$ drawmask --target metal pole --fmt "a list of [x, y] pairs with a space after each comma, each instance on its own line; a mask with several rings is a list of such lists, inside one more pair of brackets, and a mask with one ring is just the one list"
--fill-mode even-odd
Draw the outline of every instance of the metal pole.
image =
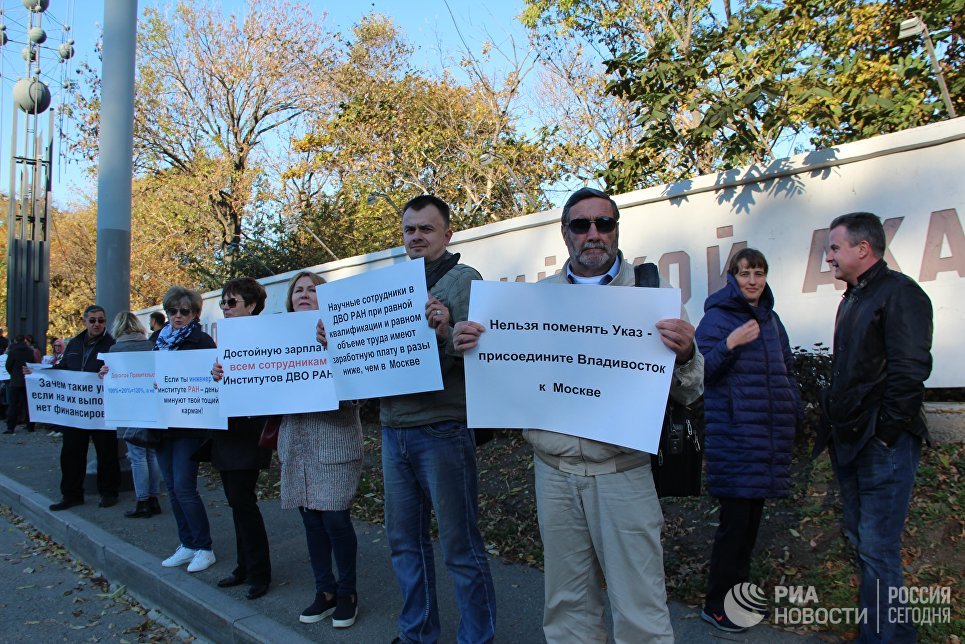
[[99, 145], [96, 281], [97, 302], [106, 309], [109, 321], [116, 313], [130, 309], [130, 266], [134, 91], [137, 17], [137, 0], [104, 0], [103, 81], [100, 121], [101, 131]]
[[927, 26], [922, 33], [926, 49], [931, 61], [932, 66], [937, 78], [941, 94], [945, 103], [948, 112], [951, 118], [955, 118], [957, 115], [951, 100], [949, 92], [931, 40]]
[[336, 260], [340, 259], [338, 257], [312, 229], [305, 223], [299, 220], [293, 220], [296, 226], [300, 226], [304, 230], [309, 233], [312, 238], [321, 245], [321, 247], [331, 255]]

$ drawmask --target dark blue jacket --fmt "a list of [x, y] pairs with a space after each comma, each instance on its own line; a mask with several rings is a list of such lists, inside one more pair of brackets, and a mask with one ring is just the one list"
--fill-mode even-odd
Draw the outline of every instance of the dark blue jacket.
[[[757, 307], [752, 307], [742, 295], [733, 275], [727, 275], [727, 285], [706, 299], [705, 313], [696, 330], [696, 340], [705, 360], [705, 406], [706, 428], [705, 452], [709, 493], [716, 497], [757, 498], [783, 497], [788, 495], [790, 484], [789, 472], [796, 423], [801, 413], [799, 390], [792, 371], [793, 359], [786, 331], [773, 308], [774, 300], [770, 287], [766, 285]], [[726, 347], [726, 339], [733, 330], [753, 318], [760, 323], [760, 335], [754, 341], [731, 350]]]

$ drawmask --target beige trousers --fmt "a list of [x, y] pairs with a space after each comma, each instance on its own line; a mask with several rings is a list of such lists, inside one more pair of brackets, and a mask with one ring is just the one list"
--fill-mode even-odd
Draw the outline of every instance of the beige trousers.
[[612, 640], [618, 644], [672, 643], [674, 639], [666, 596], [662, 548], [660, 538], [663, 516], [653, 483], [649, 464], [623, 472], [585, 476], [560, 471], [535, 458], [535, 473], [538, 519], [544, 547], [545, 581], [544, 634], [549, 644], [608, 642], [607, 627], [604, 616], [604, 591], [609, 600], [613, 624]]

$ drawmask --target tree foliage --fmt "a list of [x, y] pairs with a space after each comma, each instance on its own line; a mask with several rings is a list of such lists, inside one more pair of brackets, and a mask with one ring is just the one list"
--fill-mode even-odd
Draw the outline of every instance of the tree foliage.
[[[163, 189], [158, 189], [159, 182], [151, 177], [136, 180], [133, 187], [133, 197], [131, 253], [131, 308], [135, 310], [159, 304], [168, 287], [175, 284], [215, 288], [217, 279], [209, 279], [205, 267], [194, 262], [193, 258], [206, 242], [211, 249], [218, 248], [216, 232], [199, 227], [204, 223], [191, 210], [178, 202], [178, 194], [171, 191], [171, 182], [163, 182]], [[64, 213], [57, 213], [51, 218], [50, 275], [50, 336], [70, 336], [80, 331], [80, 316], [86, 306], [96, 301], [96, 198], [86, 195], [79, 205]]]
[[[280, 11], [267, 0], [249, 0], [243, 17], [224, 15], [218, 5], [181, 2], [169, 10], [148, 7], [139, 22], [134, 135], [136, 172], [141, 176], [194, 181], [195, 211], [212, 220], [219, 231], [221, 251], [236, 251], [243, 245], [243, 221], [248, 213], [260, 162], [265, 159], [264, 141], [270, 136], [296, 121], [308, 110], [324, 105], [324, 86], [336, 39], [305, 9]], [[100, 84], [94, 71], [88, 68], [89, 90], [76, 115], [83, 134], [76, 146], [90, 158], [96, 157]]]
[[330, 186], [329, 192], [315, 195], [308, 207], [313, 226], [326, 230], [327, 240], [340, 256], [384, 248], [399, 244], [399, 222], [390, 202], [400, 207], [411, 196], [435, 192], [453, 207], [453, 228], [461, 229], [536, 210], [548, 204], [539, 187], [554, 176], [541, 146], [523, 140], [514, 129], [501, 93], [516, 91], [512, 77], [501, 90], [480, 81], [460, 86], [447, 73], [435, 78], [412, 65], [412, 49], [388, 18], [374, 14], [363, 19], [354, 29], [354, 38], [332, 74], [334, 113], [320, 115], [296, 148], [306, 156], [285, 175], [289, 178], [304, 178], [310, 174]]
[[584, 2], [576, 0], [529, 0], [524, 20], [551, 41], [575, 33], [598, 44], [603, 54], [611, 54], [606, 64], [609, 94], [629, 102], [635, 119], [634, 148], [610, 160], [601, 174], [612, 189], [620, 191], [686, 178], [744, 164], [772, 160], [781, 151], [804, 148], [797, 137], [806, 137], [810, 146], [825, 147], [936, 121], [947, 116], [920, 39], [897, 42], [898, 23], [918, 11], [934, 33], [955, 102], [963, 105], [962, 30], [963, 0], [893, 0], [885, 3], [856, 0], [796, 0], [742, 4], [733, 12], [729, 2], [715, 3], [704, 0], [673, 2]]

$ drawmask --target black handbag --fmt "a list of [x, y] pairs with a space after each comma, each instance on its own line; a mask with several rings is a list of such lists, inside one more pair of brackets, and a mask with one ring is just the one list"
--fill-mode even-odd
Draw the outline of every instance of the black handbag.
[[[698, 430], [697, 415], [691, 407], [678, 403], [671, 398], [667, 405], [657, 454], [651, 456], [651, 466], [654, 482], [658, 497], [692, 497], [701, 495], [703, 454], [701, 437]], [[635, 286], [659, 288], [659, 273], [656, 265], [651, 262], [635, 266]]]
[[701, 440], [692, 410], [688, 407], [671, 400], [668, 404], [657, 454], [651, 456], [651, 465], [655, 487], [659, 498], [668, 497], [695, 497], [701, 495], [703, 453]]

